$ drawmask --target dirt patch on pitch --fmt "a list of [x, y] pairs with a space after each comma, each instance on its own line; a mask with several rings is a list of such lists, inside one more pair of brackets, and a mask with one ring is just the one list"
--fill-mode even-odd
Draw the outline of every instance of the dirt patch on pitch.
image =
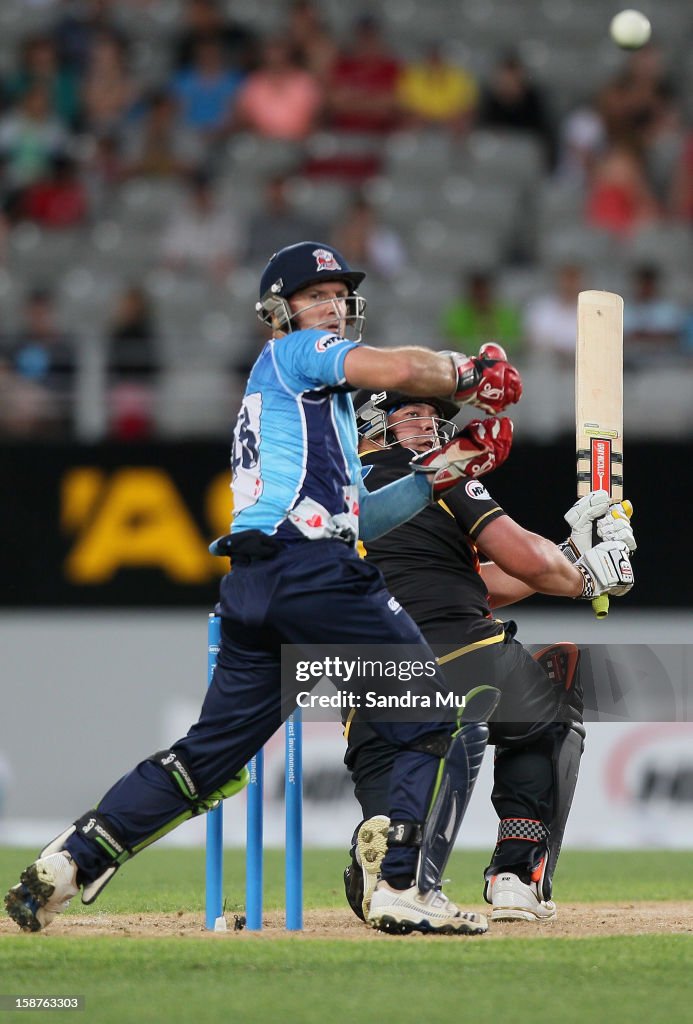
[[[693, 901], [678, 902], [636, 902], [608, 904], [562, 903], [556, 920], [536, 924], [528, 922], [492, 922], [484, 941], [514, 937], [531, 938], [582, 937], [618, 935], [693, 933]], [[271, 912], [264, 916], [262, 933], [251, 933], [234, 927], [241, 922], [233, 913], [226, 913], [227, 931], [220, 933], [206, 932], [202, 915], [180, 912], [176, 914], [137, 914], [79, 913], [56, 920], [44, 935], [98, 936], [207, 938], [211, 941], [269, 941], [286, 936], [283, 913]], [[307, 910], [304, 915], [304, 932], [290, 933], [293, 940], [331, 939], [393, 941], [393, 937], [382, 935], [358, 921], [349, 910]], [[16, 933], [16, 926], [6, 918], [0, 920], [0, 934]], [[418, 941], [422, 936], [411, 935], [404, 937], [394, 937], [394, 941]]]

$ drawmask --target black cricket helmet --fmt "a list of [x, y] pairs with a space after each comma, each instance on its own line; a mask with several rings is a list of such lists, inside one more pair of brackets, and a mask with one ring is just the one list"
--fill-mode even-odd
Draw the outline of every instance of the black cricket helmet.
[[361, 389], [353, 393], [352, 398], [356, 416], [358, 434], [363, 438], [376, 441], [384, 447], [389, 447], [399, 442], [388, 431], [388, 420], [391, 414], [403, 406], [413, 404], [425, 404], [433, 406], [437, 413], [437, 440], [439, 444], [451, 438], [457, 429], [452, 420], [460, 411], [458, 405], [450, 400], [438, 397], [425, 397], [413, 396], [394, 390], [374, 392], [369, 389]]
[[288, 299], [298, 291], [320, 281], [343, 281], [348, 288], [346, 325], [351, 329], [353, 340], [360, 340], [365, 320], [366, 300], [358, 295], [357, 288], [366, 276], [364, 272], [352, 270], [339, 251], [324, 243], [305, 241], [282, 248], [273, 255], [262, 273], [256, 311], [260, 320], [266, 324], [288, 333], [293, 330], [292, 315]]

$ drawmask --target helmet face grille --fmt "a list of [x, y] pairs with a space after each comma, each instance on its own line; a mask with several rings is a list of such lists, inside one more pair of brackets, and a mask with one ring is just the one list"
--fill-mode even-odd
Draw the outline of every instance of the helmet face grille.
[[[292, 311], [287, 299], [271, 293], [255, 305], [258, 319], [272, 328], [287, 333], [300, 329], [294, 321], [296, 316]], [[360, 342], [365, 324], [366, 300], [357, 294], [352, 294], [338, 301], [345, 303], [346, 315], [341, 317], [345, 324], [343, 335], [347, 340]], [[303, 307], [301, 314], [320, 305], [326, 307], [324, 320], [311, 325], [311, 329], [319, 329], [332, 330], [331, 324], [335, 316], [335, 308], [330, 308], [331, 300], [323, 300]]]
[[[363, 389], [352, 395], [357, 421], [357, 429], [361, 438], [376, 442], [380, 447], [387, 448], [402, 444], [406, 447], [406, 440], [418, 440], [424, 438], [431, 443], [431, 447], [437, 447], [451, 439], [457, 430], [457, 425], [446, 417], [452, 406], [453, 414], [457, 411], [454, 404], [434, 398], [410, 396], [396, 391], [373, 393]], [[400, 440], [393, 434], [388, 422], [390, 417], [397, 409], [409, 404], [423, 404], [432, 405], [436, 410], [434, 434], [423, 432], [419, 434], [415, 433], [404, 440]], [[423, 421], [430, 424], [431, 416], [415, 416], [406, 421], [413, 425]]]

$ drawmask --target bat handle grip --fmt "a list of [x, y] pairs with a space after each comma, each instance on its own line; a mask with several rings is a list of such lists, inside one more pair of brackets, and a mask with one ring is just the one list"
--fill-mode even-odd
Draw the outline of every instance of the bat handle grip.
[[[603, 619], [608, 615], [609, 607], [609, 599], [608, 594], [602, 594], [592, 600], [592, 606], [597, 619]], [[596, 521], [592, 528], [592, 541], [593, 545], [598, 544], [600, 539], [598, 534]]]
[[[592, 600], [592, 605], [595, 615], [599, 620], [607, 617], [609, 610], [609, 598], [608, 594], [604, 594]], [[623, 501], [623, 508], [630, 519], [633, 513], [633, 508], [631, 502], [627, 499]], [[593, 541], [596, 545], [598, 539], [595, 526], [594, 530]]]

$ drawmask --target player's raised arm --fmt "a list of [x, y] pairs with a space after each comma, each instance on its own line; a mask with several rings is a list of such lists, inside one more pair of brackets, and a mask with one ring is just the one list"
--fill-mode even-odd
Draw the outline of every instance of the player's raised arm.
[[496, 413], [519, 400], [522, 392], [520, 373], [508, 362], [503, 348], [492, 343], [482, 346], [478, 356], [473, 357], [451, 352], [434, 352], [428, 349], [416, 347], [406, 347], [384, 350], [361, 346], [352, 349], [344, 359], [344, 372], [348, 383], [357, 388], [369, 388], [374, 391], [393, 390], [404, 392], [412, 396], [438, 396], [451, 399], [459, 404], [471, 404], [488, 412]]

